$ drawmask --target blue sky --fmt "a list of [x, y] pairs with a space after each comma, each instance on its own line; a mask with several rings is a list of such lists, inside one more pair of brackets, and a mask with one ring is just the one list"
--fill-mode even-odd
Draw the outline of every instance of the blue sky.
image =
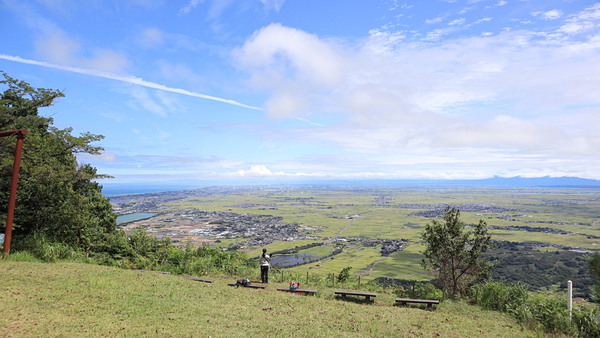
[[131, 182], [201, 180], [286, 180], [296, 182], [319, 179], [476, 179], [497, 176], [575, 176], [600, 180], [600, 2], [577, 0], [417, 0], [411, 1], [343, 0], [0, 0], [0, 69], [37, 87], [60, 89], [67, 95], [40, 114], [53, 117], [58, 128], [73, 127], [76, 134], [87, 131], [107, 137], [98, 144], [106, 149], [102, 156], [81, 155], [79, 159], [114, 177], [110, 182]]

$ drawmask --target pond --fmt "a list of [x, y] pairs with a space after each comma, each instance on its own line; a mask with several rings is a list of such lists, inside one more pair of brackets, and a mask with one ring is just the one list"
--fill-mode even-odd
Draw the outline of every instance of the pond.
[[133, 214], [121, 215], [117, 216], [116, 222], [117, 224], [135, 221], [152, 217], [156, 215], [155, 213], [137, 213]]
[[271, 265], [279, 265], [283, 267], [297, 264], [301, 264], [308, 263], [312, 260], [319, 258], [319, 256], [311, 254], [295, 254], [293, 255], [275, 255], [271, 261]]

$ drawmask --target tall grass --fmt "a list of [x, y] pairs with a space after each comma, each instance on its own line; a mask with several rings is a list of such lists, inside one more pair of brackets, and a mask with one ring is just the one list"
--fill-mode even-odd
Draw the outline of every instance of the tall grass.
[[486, 309], [496, 310], [510, 314], [519, 322], [531, 328], [542, 330], [549, 333], [575, 335], [586, 337], [600, 337], [600, 322], [596, 318], [600, 313], [598, 309], [584, 304], [574, 307], [571, 320], [568, 310], [566, 296], [555, 293], [533, 293], [528, 291], [523, 284], [506, 285], [498, 282], [491, 282], [475, 287], [472, 291], [472, 300], [477, 304]]
[[18, 242], [19, 244], [16, 248], [14, 255], [30, 260], [34, 258], [43, 262], [54, 262], [63, 260], [83, 262], [87, 261], [87, 258], [81, 249], [70, 246], [66, 244], [53, 241], [43, 234], [41, 233], [36, 233], [32, 236], [24, 238]]

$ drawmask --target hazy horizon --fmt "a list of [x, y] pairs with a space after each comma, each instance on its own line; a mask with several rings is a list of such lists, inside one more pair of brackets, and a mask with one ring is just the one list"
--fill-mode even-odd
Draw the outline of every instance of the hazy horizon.
[[583, 188], [600, 188], [600, 180], [595, 180], [572, 177], [539, 177], [535, 178], [515, 177], [491, 177], [493, 178], [468, 180], [450, 179], [429, 180], [423, 179], [389, 180], [323, 180], [303, 181], [251, 180], [207, 181], [184, 181], [142, 182], [116, 183], [100, 182], [103, 187], [103, 193], [108, 197], [123, 195], [188, 190], [219, 186], [304, 186], [313, 186], [317, 185], [328, 186], [342, 186], [346, 185], [365, 186], [413, 186], [431, 187], [440, 186], [501, 187], [560, 187]]

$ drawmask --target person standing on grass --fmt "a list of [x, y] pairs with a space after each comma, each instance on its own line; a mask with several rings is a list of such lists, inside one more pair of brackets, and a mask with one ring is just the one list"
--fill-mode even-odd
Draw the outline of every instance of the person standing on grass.
[[268, 273], [269, 273], [271, 257], [267, 253], [267, 249], [263, 247], [263, 251], [262, 254], [259, 259], [260, 266], [261, 272], [261, 279], [262, 283], [268, 283]]

